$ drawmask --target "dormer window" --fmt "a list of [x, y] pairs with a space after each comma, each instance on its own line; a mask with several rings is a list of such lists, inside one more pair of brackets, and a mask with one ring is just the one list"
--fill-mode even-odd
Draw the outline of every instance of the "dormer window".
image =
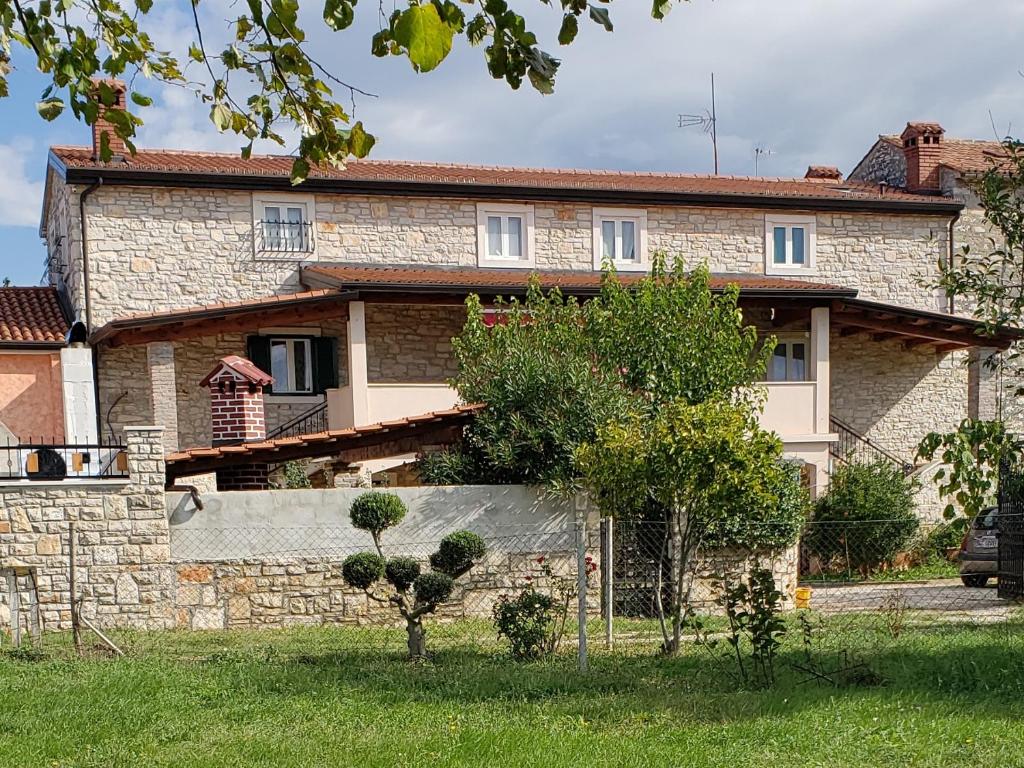
[[765, 273], [772, 275], [812, 272], [814, 268], [816, 236], [816, 223], [814, 217], [770, 215], [765, 218]]

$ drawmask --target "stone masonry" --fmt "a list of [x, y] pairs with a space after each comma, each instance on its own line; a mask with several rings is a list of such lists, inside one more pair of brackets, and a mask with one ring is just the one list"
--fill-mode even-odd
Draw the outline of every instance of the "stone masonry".
[[[152, 426], [126, 429], [129, 480], [73, 481], [0, 485], [0, 567], [22, 566], [36, 569], [43, 624], [46, 629], [68, 629], [70, 623], [69, 558], [69, 522], [76, 522], [78, 543], [77, 554], [79, 595], [83, 598], [83, 615], [102, 626], [126, 626], [155, 629], [173, 625], [173, 569], [169, 566], [170, 540], [164, 493], [165, 476], [161, 430]], [[10, 621], [8, 615], [0, 617], [0, 626]]]

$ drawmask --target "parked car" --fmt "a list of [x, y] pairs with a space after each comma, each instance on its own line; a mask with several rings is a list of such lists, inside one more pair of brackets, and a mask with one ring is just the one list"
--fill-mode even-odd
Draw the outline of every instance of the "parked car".
[[961, 580], [966, 587], [984, 587], [988, 580], [996, 575], [998, 567], [997, 507], [989, 507], [981, 512], [973, 521], [963, 539], [958, 557]]

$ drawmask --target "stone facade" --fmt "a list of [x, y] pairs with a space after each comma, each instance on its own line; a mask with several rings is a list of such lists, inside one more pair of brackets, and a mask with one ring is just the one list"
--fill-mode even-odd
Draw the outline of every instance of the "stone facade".
[[428, 306], [374, 305], [367, 305], [366, 318], [367, 350], [367, 374], [369, 383], [442, 383], [457, 375], [457, 366], [452, 351], [451, 340], [461, 332], [466, 316], [465, 310], [457, 306]]
[[[232, 333], [174, 342], [173, 350], [177, 432], [177, 447], [182, 448], [211, 445], [212, 429], [209, 391], [198, 384], [217, 361], [227, 355], [246, 355], [246, 334]], [[110, 431], [117, 435], [128, 425], [155, 421], [150, 385], [146, 377], [147, 351], [145, 346], [126, 346], [100, 350], [101, 360], [98, 367], [100, 412], [106, 419], [109, 412]], [[273, 430], [323, 401], [323, 396], [293, 397], [269, 394], [265, 399], [265, 413], [268, 432]], [[339, 386], [347, 384], [346, 336], [344, 319], [301, 326], [310, 333], [338, 338]]]
[[[22, 483], [0, 485], [0, 567], [28, 567], [36, 570], [43, 625], [50, 630], [70, 627], [69, 522], [77, 525], [77, 576], [83, 615], [102, 626], [130, 626], [142, 628], [161, 628], [173, 626], [173, 569], [169, 566], [170, 538], [164, 493], [165, 473], [160, 429], [140, 426], [126, 430], [129, 479], [125, 481]], [[0, 616], [0, 625], [6, 625], [10, 616]]]
[[937, 354], [927, 345], [906, 349], [898, 340], [878, 342], [865, 335], [843, 337], [834, 333], [831, 340], [831, 413], [903, 460], [913, 462], [919, 440], [932, 431], [954, 430], [967, 413], [966, 393], [968, 372], [965, 352]]
[[[210, 303], [251, 299], [299, 289], [300, 258], [278, 259], [255, 253], [252, 194], [246, 192], [110, 186], [95, 190], [87, 202], [93, 322], [96, 327], [117, 317], [146, 312], [192, 307]], [[316, 194], [316, 246], [313, 253], [296, 255], [324, 263], [416, 264], [477, 266], [476, 203], [446, 199]], [[865, 297], [935, 309], [934, 297], [921, 290], [920, 279], [934, 277], [934, 265], [945, 248], [945, 216], [817, 213], [817, 269], [807, 276], [858, 286]], [[681, 255], [693, 264], [706, 261], [714, 272], [765, 273], [764, 211], [673, 206], [648, 207], [648, 250]], [[594, 270], [592, 204], [534, 203], [536, 268]], [[57, 196], [66, 195], [59, 180], [52, 185]]]

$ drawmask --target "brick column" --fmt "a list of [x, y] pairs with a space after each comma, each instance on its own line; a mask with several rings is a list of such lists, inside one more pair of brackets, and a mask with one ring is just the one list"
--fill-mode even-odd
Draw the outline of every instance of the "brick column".
[[177, 397], [174, 345], [170, 342], [163, 341], [146, 344], [147, 362], [150, 384], [151, 411], [155, 424], [163, 428], [162, 438], [164, 451], [169, 452], [179, 449], [178, 438]]

